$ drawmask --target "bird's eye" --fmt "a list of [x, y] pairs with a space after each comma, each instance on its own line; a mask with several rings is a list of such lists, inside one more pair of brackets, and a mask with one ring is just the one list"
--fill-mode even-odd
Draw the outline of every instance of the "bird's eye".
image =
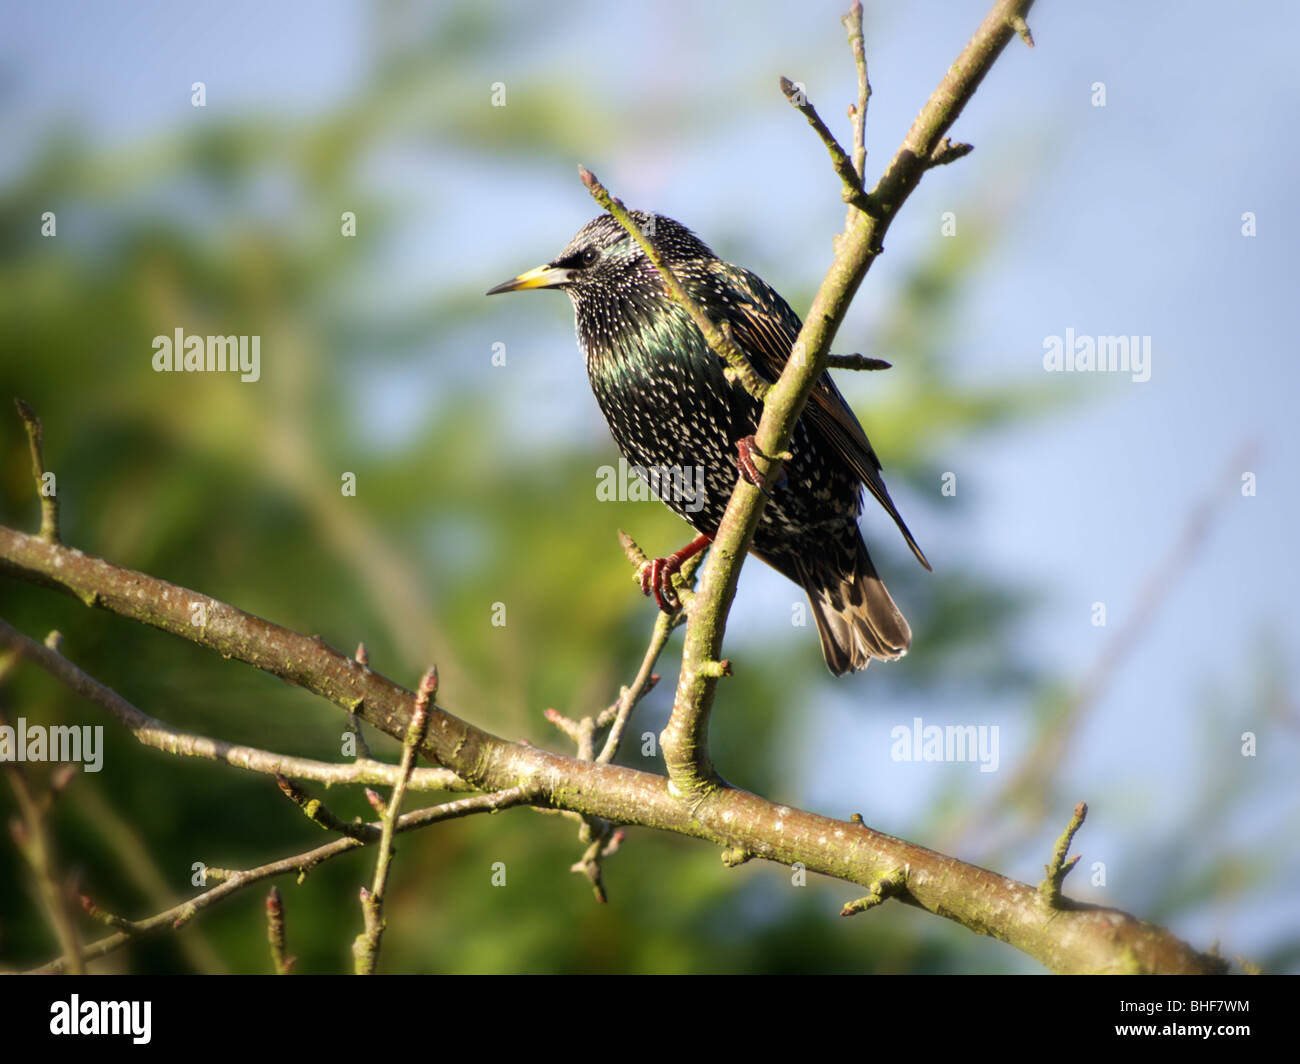
[[589, 267], [595, 264], [599, 256], [597, 249], [593, 248], [588, 248], [582, 252], [581, 261], [582, 267]]

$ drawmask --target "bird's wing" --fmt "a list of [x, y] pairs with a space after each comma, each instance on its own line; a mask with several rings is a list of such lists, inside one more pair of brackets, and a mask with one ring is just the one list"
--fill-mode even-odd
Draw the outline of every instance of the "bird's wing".
[[[731, 279], [740, 283], [736, 286], [752, 294], [754, 299], [727, 306], [724, 316], [738, 345], [750, 358], [756, 371], [773, 382], [782, 372], [801, 327], [800, 319], [779, 294], [759, 278], [748, 271], [726, 264], [723, 268], [734, 272]], [[929, 571], [931, 566], [895, 506], [882, 479], [880, 462], [859, 422], [828, 373], [823, 373], [814, 387], [804, 413], [815, 430], [819, 432], [849, 464], [871, 493], [894, 521], [917, 559]]]

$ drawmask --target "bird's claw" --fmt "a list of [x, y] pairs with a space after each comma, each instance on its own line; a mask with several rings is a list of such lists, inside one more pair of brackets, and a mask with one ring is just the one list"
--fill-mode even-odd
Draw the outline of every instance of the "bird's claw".
[[[776, 460], [759, 449], [754, 435], [740, 438], [736, 443], [738, 468], [742, 476], [771, 500], [772, 496], [765, 486], [765, 478], [754, 462], [755, 455], [770, 463]], [[786, 483], [786, 475], [783, 467], [775, 485], [778, 487]]]
[[660, 610], [666, 613], [672, 613], [680, 608], [680, 599], [673, 584], [673, 575], [681, 568], [682, 560], [673, 555], [667, 558], [657, 558], [644, 563], [640, 571], [640, 581], [642, 592], [647, 596], [653, 595]]

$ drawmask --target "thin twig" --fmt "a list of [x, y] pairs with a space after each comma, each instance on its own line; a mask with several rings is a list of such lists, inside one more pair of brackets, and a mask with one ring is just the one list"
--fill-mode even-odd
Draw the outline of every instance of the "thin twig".
[[[79, 782], [75, 806], [70, 810], [84, 821], [100, 845], [108, 847], [114, 858], [113, 867], [119, 871], [118, 890], [131, 886], [141, 897], [140, 904], [154, 912], [174, 904], [178, 897], [141, 834], [141, 829], [106, 798], [97, 783], [83, 777]], [[174, 942], [190, 970], [212, 974], [230, 974], [230, 965], [214, 948], [208, 929], [194, 925]], [[121, 928], [127, 922], [111, 916], [109, 926]], [[89, 899], [82, 895], [82, 903], [85, 907]]]
[[[619, 698], [597, 716], [574, 721], [553, 710], [546, 711], [546, 718], [575, 742], [579, 759], [610, 764], [617, 755], [624, 730], [634, 708], [659, 680], [653, 669], [672, 631], [682, 620], [681, 610], [670, 613], [658, 612], [648, 647], [632, 684], [621, 689]], [[589, 815], [580, 815], [579, 837], [585, 848], [583, 855], [569, 870], [585, 875], [591, 884], [595, 898], [600, 904], [608, 901], [603, 879], [603, 859], [619, 849], [624, 832], [608, 819]], [[620, 542], [635, 572], [639, 572], [646, 562], [645, 555], [632, 538], [620, 529]], [[676, 575], [682, 585], [678, 593], [686, 593], [701, 558], [698, 554], [687, 561]], [[600, 755], [594, 753], [595, 734], [604, 727], [609, 729]]]
[[868, 894], [847, 903], [842, 907], [840, 915], [847, 917], [872, 909], [892, 897], [897, 897], [905, 892], [908, 877], [906, 868], [899, 868], [873, 882], [870, 886]]
[[822, 140], [831, 158], [832, 166], [842, 183], [841, 196], [845, 203], [871, 216], [879, 216], [879, 211], [863, 188], [861, 174], [814, 108], [803, 89], [783, 76], [780, 80], [780, 88], [789, 101], [807, 120], [809, 124]]
[[30, 405], [22, 399], [15, 398], [15, 405], [25, 425], [29, 441], [34, 479], [41, 507], [41, 520], [40, 537], [53, 544], [61, 542], [59, 522], [59, 502], [54, 474], [47, 472], [44, 462], [43, 443], [43, 424]]
[[827, 356], [827, 369], [842, 369], [858, 371], [878, 371], [892, 368], [892, 364], [882, 359], [857, 354], [835, 355]]
[[[650, 641], [637, 674], [630, 686], [622, 688], [618, 699], [598, 715], [574, 720], [553, 709], [546, 709], [544, 716], [576, 745], [578, 759], [604, 764], [611, 763], [617, 755], [624, 731], [634, 708], [660, 679], [653, 669], [672, 632], [684, 619], [681, 609], [670, 613], [658, 612]], [[571, 867], [571, 871], [583, 873], [590, 881], [597, 901], [603, 903], [607, 900], [602, 871], [602, 859], [617, 850], [622, 833], [614, 822], [601, 817], [579, 815], [579, 838], [586, 848], [582, 857]], [[674, 578], [679, 595], [687, 606], [691, 600], [694, 573], [703, 558], [700, 554], [687, 559]], [[645, 553], [626, 532], [619, 530], [620, 543], [636, 575], [647, 563]], [[608, 730], [601, 754], [595, 755], [595, 736], [601, 729]]]
[[[3, 766], [21, 815], [10, 823], [10, 830], [20, 853], [30, 868], [38, 897], [62, 950], [62, 960], [70, 974], [84, 973], [85, 953], [69, 903], [67, 888], [58, 867], [46, 820], [49, 805], [34, 795], [23, 772], [16, 763], [6, 759]], [[0, 712], [0, 725], [11, 731], [8, 720]]]
[[1039, 886], [1039, 893], [1045, 904], [1052, 908], [1060, 908], [1062, 899], [1062, 886], [1065, 878], [1072, 871], [1080, 858], [1077, 854], [1073, 859], [1067, 860], [1068, 851], [1076, 834], [1081, 827], [1087, 815], [1087, 804], [1081, 801], [1076, 804], [1066, 829], [1058, 839], [1049, 864], [1045, 866], [1046, 876]]
[[360, 889], [365, 928], [353, 943], [356, 974], [374, 974], [385, 925], [383, 910], [393, 850], [393, 838], [395, 825], [417, 755], [424, 742], [429, 722], [429, 708], [436, 695], [438, 684], [437, 669], [432, 667], [424, 675], [418, 688], [415, 706], [403, 745], [399, 778], [381, 818], [382, 829], [371, 890]]
[[597, 718], [597, 726], [608, 724], [609, 728], [602, 750], [596, 758], [597, 763], [611, 763], [617, 754], [625, 728], [632, 711], [640, 701], [658, 682], [658, 676], [653, 669], [676, 624], [676, 618], [660, 611], [656, 619], [650, 642], [632, 684], [621, 691], [619, 699]]
[[619, 222], [640, 247], [657, 270], [669, 294], [686, 312], [704, 337], [709, 346], [723, 361], [728, 380], [738, 380], [754, 399], [762, 402], [770, 386], [757, 372], [732, 337], [727, 323], [716, 324], [704, 312], [686, 290], [677, 276], [629, 213], [621, 200], [614, 197], [589, 170], [579, 165], [579, 177], [594, 199]]
[[322, 800], [313, 797], [282, 774], [275, 777], [281, 792], [294, 803], [307, 818], [324, 830], [349, 837], [358, 841], [373, 842], [378, 840], [379, 834], [372, 826], [358, 822], [346, 821], [330, 810]]
[[286, 942], [286, 929], [282, 898], [277, 886], [272, 885], [266, 900], [266, 911], [268, 926], [268, 938], [274, 971], [278, 975], [288, 975], [295, 959], [287, 955]]
[[[333, 784], [395, 785], [400, 775], [400, 767], [362, 758], [346, 765], [289, 756], [182, 731], [145, 713], [112, 689], [85, 673], [67, 658], [24, 635], [0, 617], [0, 646], [8, 647], [14, 655], [40, 666], [75, 692], [107, 710], [142, 744], [175, 755], [222, 762], [251, 771]], [[413, 771], [408, 788], [421, 791], [466, 791], [474, 788], [446, 769], [422, 767]]]
[[868, 76], [863, 27], [863, 8], [859, 0], [854, 0], [848, 12], [842, 19], [857, 71], [858, 95], [856, 104], [850, 106], [850, 114], [853, 124], [854, 134], [853, 165], [858, 177], [858, 186], [862, 187], [865, 180], [865, 128], [867, 109], [871, 93]]
[[970, 143], [952, 142], [949, 138], [944, 137], [927, 159], [927, 167], [931, 168], [949, 164], [969, 154], [974, 149]]
[[[218, 885], [183, 903], [150, 917], [133, 923], [134, 930], [109, 936], [85, 947], [83, 955], [86, 960], [97, 959], [121, 948], [136, 938], [182, 927], [201, 912], [247, 887], [264, 880], [293, 873], [304, 876], [323, 862], [379, 840], [380, 824], [367, 825], [373, 829], [373, 839], [363, 841], [344, 836], [315, 849], [247, 870], [233, 871], [207, 867], [207, 878], [218, 880]], [[405, 814], [398, 819], [394, 830], [399, 833], [458, 818], [528, 804], [534, 797], [533, 788], [523, 785], [509, 789], [460, 799]], [[32, 975], [66, 971], [64, 958], [59, 958], [35, 970]]]

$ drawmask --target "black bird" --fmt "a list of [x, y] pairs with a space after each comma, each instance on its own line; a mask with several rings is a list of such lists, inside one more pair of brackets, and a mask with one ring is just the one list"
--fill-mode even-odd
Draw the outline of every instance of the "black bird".
[[[640, 475], [647, 471], [657, 494], [701, 534], [689, 546], [643, 569], [642, 588], [666, 610], [677, 607], [671, 576], [686, 558], [706, 547], [716, 532], [739, 474], [762, 486], [751, 456], [762, 406], [738, 383], [727, 382], [723, 364], [683, 309], [667, 292], [655, 267], [612, 215], [604, 214], [583, 227], [556, 259], [491, 289], [488, 294], [536, 288], [561, 288], [569, 295], [591, 385], [618, 448]], [[906, 654], [911, 630], [875, 571], [857, 526], [864, 484], [890, 515], [922, 566], [931, 567], [894, 506], [881, 476], [881, 466], [863, 430], [828, 373], [820, 378], [792, 436], [789, 460], [764, 509], [750, 551], [808, 593], [827, 665], [835, 675], [865, 668], [872, 658], [894, 660]], [[631, 213], [696, 302], [714, 322], [729, 324], [733, 338], [762, 378], [774, 382], [786, 363], [802, 322], [782, 297], [753, 273], [722, 261], [688, 229], [665, 216]]]

